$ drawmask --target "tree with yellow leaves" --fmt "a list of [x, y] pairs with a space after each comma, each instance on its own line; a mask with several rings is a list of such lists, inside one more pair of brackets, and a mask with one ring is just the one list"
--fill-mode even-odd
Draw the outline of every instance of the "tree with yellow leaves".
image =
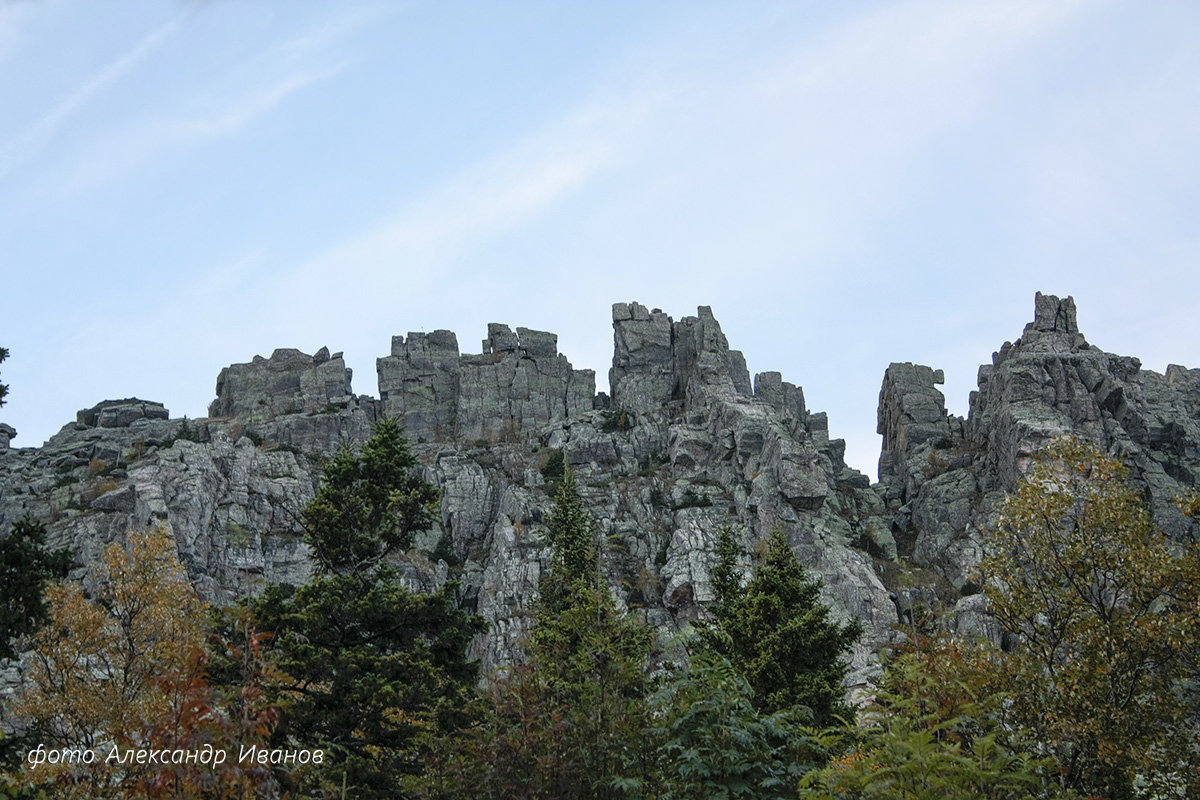
[[[273, 725], [273, 711], [261, 703], [255, 679], [258, 640], [249, 634], [246, 648], [227, 647], [228, 653], [250, 664], [249, 679], [237, 699], [251, 701], [235, 714], [225, 712], [223, 699], [206, 680], [206, 608], [187, 579], [169, 533], [161, 528], [144, 533], [129, 533], [127, 547], [114, 543], [105, 548], [89, 594], [79, 583], [62, 582], [48, 589], [49, 622], [32, 638], [32, 662], [24, 691], [13, 711], [36, 731], [43, 747], [78, 755], [29, 766], [35, 759], [27, 759], [25, 778], [29, 783], [54, 785], [54, 796], [68, 798], [158, 798], [241, 797], [243, 789], [258, 790], [257, 797], [271, 796], [274, 784], [270, 770], [252, 762], [246, 769], [237, 759], [238, 745], [265, 742]], [[130, 751], [192, 752], [204, 747], [227, 752], [223, 765], [202, 765], [196, 760], [151, 764], [129, 756]]]
[[1141, 494], [1128, 483], [1124, 465], [1084, 442], [1064, 437], [1045, 449], [1018, 490], [1003, 503], [998, 525], [988, 538], [981, 572], [992, 612], [1016, 643], [1013, 651], [994, 661], [996, 688], [1008, 691], [1010, 720], [1029, 731], [1055, 757], [1064, 788], [1116, 800], [1148, 791], [1147, 796], [1200, 796], [1200, 748], [1195, 715], [1194, 658], [1200, 650], [1200, 548], [1195, 544], [1170, 540], [1155, 528]]

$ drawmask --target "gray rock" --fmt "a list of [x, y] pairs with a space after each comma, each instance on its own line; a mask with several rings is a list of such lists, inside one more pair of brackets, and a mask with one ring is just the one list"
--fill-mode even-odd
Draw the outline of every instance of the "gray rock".
[[[546, 528], [554, 486], [541, 472], [556, 451], [574, 468], [596, 532], [602, 571], [620, 606], [638, 612], [665, 642], [707, 612], [713, 551], [720, 524], [736, 529], [745, 570], [774, 527], [782, 531], [838, 619], [861, 619], [865, 634], [852, 655], [848, 687], [862, 687], [877, 665], [875, 650], [898, 639], [894, 626], [913, 605], [951, 609], [949, 626], [963, 635], [996, 638], [971, 576], [980, 556], [979, 536], [1039, 448], [1062, 431], [1089, 438], [1128, 461], [1154, 507], [1155, 520], [1175, 536], [1196, 535], [1169, 499], [1200, 476], [1200, 371], [1173, 366], [1163, 375], [1142, 370], [1136, 359], [1107, 355], [1088, 345], [1078, 329], [1073, 301], [1038, 295], [1033, 322], [981, 369], [968, 420], [946, 413], [939, 371], [915, 364], [892, 364], [884, 375], [877, 423], [883, 438], [879, 485], [844, 464], [844, 440], [830, 437], [830, 420], [806, 407], [802, 390], [771, 371], [758, 374], [751, 386], [744, 359], [728, 342], [708, 307], [678, 321], [634, 302], [613, 305], [612, 399], [596, 394], [594, 373], [572, 368], [550, 333], [491, 323], [480, 354], [461, 354], [454, 333], [438, 331], [393, 337], [389, 354], [377, 361], [381, 399], [353, 395], [342, 355], [285, 350], [222, 370], [208, 420], [170, 420], [161, 405], [135, 399], [105, 402], [81, 413], [40, 448], [0, 449], [0, 532], [26, 512], [48, 522], [51, 543], [74, 548], [77, 578], [85, 582], [102, 546], [135, 528], [167, 524], [190, 575], [206, 597], [221, 602], [254, 593], [268, 582], [304, 583], [313, 569], [297, 518], [319, 482], [321, 458], [343, 445], [363, 442], [381, 415], [400, 415], [426, 478], [442, 489], [438, 519], [395, 564], [407, 585], [428, 592], [455, 576], [467, 601], [490, 625], [471, 645], [484, 668], [520, 660], [539, 581], [550, 559]], [[894, 585], [901, 574], [921, 575], [921, 586]]]
[[114, 400], [104, 401], [91, 408], [77, 412], [77, 423], [88, 427], [117, 428], [130, 427], [134, 422], [142, 419], [153, 420], [164, 420], [169, 418], [169, 413], [161, 403], [140, 400], [136, 398], [130, 398], [123, 400]]
[[341, 352], [331, 355], [324, 349], [316, 356], [310, 356], [294, 349], [277, 349], [268, 360], [257, 356], [249, 363], [231, 365], [222, 370], [217, 380], [216, 392], [217, 397], [209, 407], [209, 416], [217, 418], [235, 418], [251, 422], [259, 422], [288, 414], [332, 412], [350, 405], [356, 400], [351, 391], [351, 370], [346, 368]]

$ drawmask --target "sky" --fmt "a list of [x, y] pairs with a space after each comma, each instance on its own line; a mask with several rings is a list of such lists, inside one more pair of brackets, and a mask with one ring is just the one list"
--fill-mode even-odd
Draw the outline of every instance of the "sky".
[[1032, 318], [1035, 291], [1074, 296], [1088, 341], [1162, 372], [1171, 362], [1200, 368], [1195, 312], [1200, 289], [1200, 6], [1193, 2], [669, 2], [353, 2], [0, 0], [0, 344], [12, 352], [0, 372], [10, 391], [0, 419], [18, 430], [13, 446], [34, 447], [100, 400], [133, 396], [165, 403], [174, 416], [204, 417], [220, 368], [286, 347], [344, 351], [357, 393], [378, 395], [374, 360], [389, 353], [391, 335], [444, 328], [456, 331], [462, 353], [478, 352], [489, 321], [552, 331], [575, 368], [593, 368], [603, 392], [612, 355], [611, 304], [635, 300], [679, 319], [708, 304], [753, 373], [774, 370], [804, 389], [810, 411], [828, 411], [831, 436], [847, 439], [847, 462], [873, 476], [879, 452], [875, 404], [888, 363], [910, 361], [945, 370], [948, 408], [963, 415], [980, 366]]

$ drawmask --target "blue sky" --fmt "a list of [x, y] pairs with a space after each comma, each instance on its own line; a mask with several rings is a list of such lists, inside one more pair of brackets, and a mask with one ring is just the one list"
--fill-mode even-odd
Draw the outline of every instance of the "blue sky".
[[1089, 341], [1161, 371], [1171, 362], [1200, 367], [1195, 321], [1200, 273], [1200, 4], [1091, 2], [698, 3], [668, 2], [75, 2], [0, 0], [0, 266], [4, 298], [0, 344], [12, 350], [0, 376], [12, 388], [0, 418], [19, 430], [14, 446], [35, 446], [98, 400], [134, 396], [164, 402], [174, 415], [204, 416], [220, 367], [283, 347], [344, 350], [359, 393], [377, 395], [374, 364], [396, 333], [448, 327], [472, 353], [493, 321], [557, 332], [562, 352], [608, 387], [612, 302], [636, 300], [679, 318], [709, 304], [753, 372], [775, 370], [804, 387], [810, 409], [829, 412], [831, 435], [848, 439], [847, 461], [873, 475], [878, 452], [874, 409], [883, 372], [891, 361], [915, 361], [946, 370], [948, 406], [963, 414], [979, 366], [1032, 317], [1034, 291], [1075, 295]]

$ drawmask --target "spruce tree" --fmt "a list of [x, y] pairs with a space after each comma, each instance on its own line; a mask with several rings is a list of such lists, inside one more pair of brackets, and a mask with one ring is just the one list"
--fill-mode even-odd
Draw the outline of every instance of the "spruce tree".
[[71, 561], [70, 553], [66, 548], [50, 551], [45, 546], [46, 529], [44, 524], [26, 516], [14, 523], [8, 535], [0, 539], [0, 596], [5, 600], [0, 606], [0, 659], [16, 659], [17, 653], [13, 646], [14, 639], [31, 633], [46, 616], [46, 607], [42, 592], [47, 582], [65, 577]]
[[444, 765], [439, 775], [425, 784], [425, 796], [477, 800], [603, 798], [650, 795], [643, 789], [654, 776], [654, 752], [645, 734], [650, 723], [646, 671], [653, 635], [644, 625], [620, 612], [600, 579], [594, 526], [579, 496], [574, 474], [568, 467], [562, 477], [547, 527], [553, 553], [549, 569], [540, 582], [534, 627], [527, 641], [528, 663], [507, 668], [492, 687], [490, 708], [482, 724], [440, 741], [439, 762]]
[[[5, 400], [4, 399], [7, 395], [9, 390], [7, 384], [0, 383], [0, 408], [4, 405]], [[0, 364], [8, 357], [9, 353], [8, 349], [0, 346]]]
[[415, 476], [416, 463], [395, 420], [383, 420], [360, 450], [344, 449], [325, 467], [323, 483], [303, 515], [306, 542], [312, 547], [319, 574], [303, 587], [274, 586], [253, 604], [259, 628], [274, 634], [273, 653], [276, 663], [290, 677], [275, 688], [283, 709], [278, 735], [299, 746], [325, 749], [329, 760], [312, 779], [324, 779], [356, 798], [395, 797], [402, 776], [421, 772], [421, 742], [430, 735], [457, 727], [474, 691], [477, 667], [465, 657], [470, 639], [483, 628], [481, 619], [458, 606], [455, 582], [448, 582], [436, 594], [416, 594], [405, 589], [384, 557], [411, 545], [413, 533], [430, 525], [437, 496], [436, 489]]
[[531, 668], [551, 693], [565, 724], [560, 745], [575, 768], [579, 797], [618, 797], [622, 781], [636, 782], [647, 763], [641, 750], [641, 733], [646, 724], [646, 669], [653, 637], [647, 628], [619, 611], [599, 573], [595, 529], [579, 495], [574, 472], [566, 468], [549, 522], [549, 538], [554, 550], [550, 571], [539, 587], [541, 596], [529, 650]]
[[[43, 591], [49, 582], [66, 577], [72, 557], [66, 548], [50, 551], [45, 546], [46, 529], [44, 524], [26, 515], [13, 524], [8, 534], [0, 539], [0, 661], [18, 658], [18, 642], [25, 641], [46, 619], [48, 611]], [[31, 745], [32, 735], [12, 737], [0, 732], [0, 768], [17, 767], [21, 749]]]
[[755, 708], [766, 713], [802, 708], [809, 710], [816, 725], [828, 725], [838, 717], [852, 717], [852, 712], [843, 700], [846, 666], [842, 659], [862, 632], [857, 620], [843, 625], [829, 619], [829, 609], [819, 601], [819, 584], [809, 580], [779, 528], [772, 531], [765, 556], [744, 588], [734, 579], [737, 553], [731, 530], [723, 529], [719, 542], [719, 560], [712, 573], [716, 599], [711, 608], [712, 619], [699, 629], [703, 640], [710, 648], [729, 659], [753, 688]]

